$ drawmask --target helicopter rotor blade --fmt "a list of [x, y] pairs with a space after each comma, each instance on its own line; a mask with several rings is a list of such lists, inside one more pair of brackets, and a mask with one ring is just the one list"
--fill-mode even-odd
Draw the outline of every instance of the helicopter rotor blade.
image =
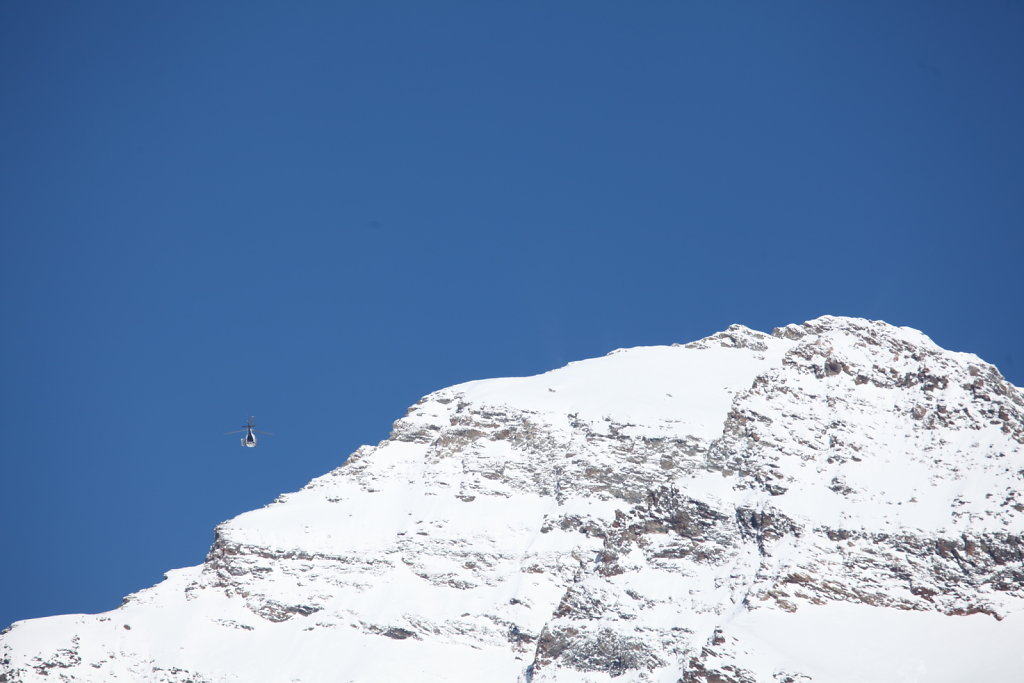
[[223, 434], [227, 435], [239, 433], [246, 431], [248, 431], [244, 429], [239, 429], [241, 430], [238, 430], [226, 432]]
[[253, 431], [260, 434], [269, 435], [273, 435], [273, 433], [260, 430], [253, 429]]

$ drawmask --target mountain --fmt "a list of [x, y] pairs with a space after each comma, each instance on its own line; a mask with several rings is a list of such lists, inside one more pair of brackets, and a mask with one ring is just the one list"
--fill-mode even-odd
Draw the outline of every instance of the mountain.
[[824, 317], [764, 334], [738, 325], [691, 344], [624, 349], [532, 377], [475, 381], [434, 392], [412, 406], [383, 443], [359, 448], [342, 466], [264, 507], [220, 524], [204, 565], [170, 571], [162, 583], [128, 597], [119, 609], [96, 615], [70, 615], [18, 622], [0, 637], [0, 681], [308, 682], [424, 681], [768, 683], [1021, 680], [1024, 658], [1024, 393], [975, 355], [945, 351], [918, 331], [860, 319]]

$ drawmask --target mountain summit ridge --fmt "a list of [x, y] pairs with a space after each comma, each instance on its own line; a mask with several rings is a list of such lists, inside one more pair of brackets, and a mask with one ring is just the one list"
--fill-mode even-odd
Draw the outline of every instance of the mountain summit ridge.
[[[116, 611], [19, 621], [0, 638], [0, 682], [51, 680], [247, 681], [646, 681], [696, 683], [923, 681], [944, 683], [989, 675], [1007, 678], [1024, 663], [1018, 647], [1024, 629], [1024, 393], [975, 355], [944, 350], [919, 331], [861, 319], [825, 316], [763, 333], [738, 325], [688, 344], [623, 349], [530, 377], [477, 380], [429, 393], [395, 422], [388, 440], [358, 449], [343, 465], [267, 506], [220, 524], [204, 565], [169, 572], [164, 582], [131, 596]], [[950, 657], [963, 643], [977, 649], [975, 657]]]

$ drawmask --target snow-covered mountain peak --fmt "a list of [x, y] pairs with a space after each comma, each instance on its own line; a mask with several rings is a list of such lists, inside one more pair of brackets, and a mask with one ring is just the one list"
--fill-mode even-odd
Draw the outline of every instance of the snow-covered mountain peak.
[[[765, 334], [739, 325], [688, 344], [624, 349], [531, 377], [475, 381], [435, 391], [410, 408], [386, 441], [359, 449], [344, 465], [270, 505], [221, 524], [205, 564], [173, 572], [114, 612], [21, 622], [0, 639], [0, 681], [58, 680], [263, 681], [654, 681], [696, 683], [907, 681], [951, 682], [986, 676], [1007, 680], [1024, 662], [1014, 645], [1024, 633], [1024, 396], [973, 354], [946, 352], [918, 331], [874, 321], [827, 316]], [[989, 654], [990, 663], [951, 662], [944, 655], [963, 642]], [[850, 638], [873, 657], [850, 655]]]

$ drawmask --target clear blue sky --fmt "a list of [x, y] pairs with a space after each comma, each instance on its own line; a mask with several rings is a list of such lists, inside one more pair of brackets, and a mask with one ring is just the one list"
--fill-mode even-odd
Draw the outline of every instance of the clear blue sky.
[[[587, 2], [6, 2], [0, 5], [0, 516], [0, 628], [15, 619], [114, 608], [122, 596], [157, 582], [164, 570], [202, 562], [217, 522], [259, 506], [338, 465], [358, 445], [386, 439], [391, 422], [424, 393], [469, 379], [539, 372], [619, 347], [693, 340], [737, 322], [762, 330], [827, 314], [863, 316], [921, 328], [946, 348], [976, 352], [1023, 386], [1024, 6], [1019, 2]], [[251, 451], [224, 434], [251, 413], [273, 435]]]

